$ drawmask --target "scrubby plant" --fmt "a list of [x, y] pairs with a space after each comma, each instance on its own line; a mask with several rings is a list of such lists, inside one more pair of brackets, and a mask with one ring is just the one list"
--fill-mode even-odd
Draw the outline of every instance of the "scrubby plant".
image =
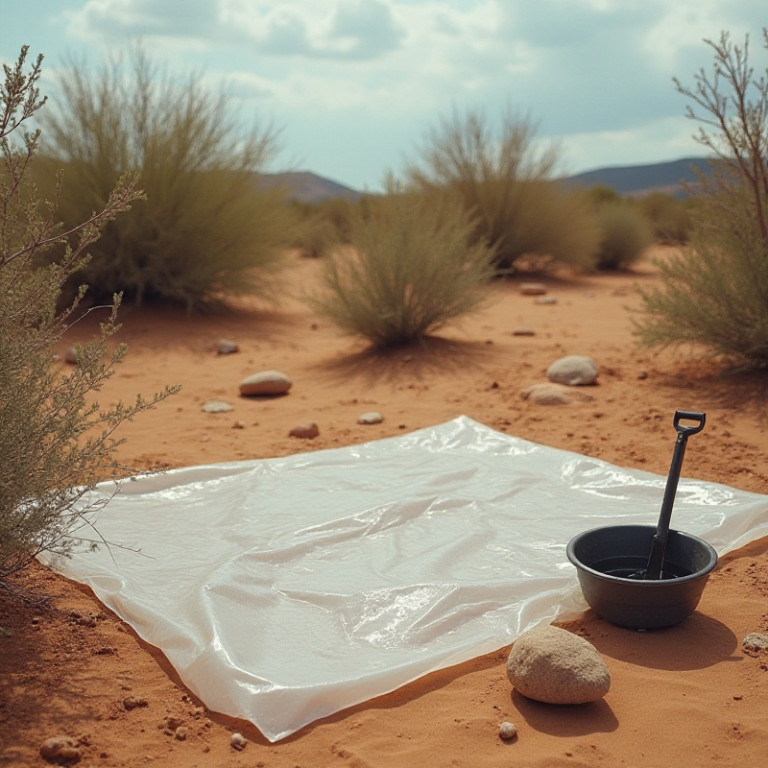
[[[463, 117], [456, 112], [428, 134], [418, 160], [406, 168], [406, 178], [411, 188], [431, 197], [446, 195], [456, 198], [476, 221], [473, 242], [487, 242], [495, 248], [497, 268], [508, 273], [521, 270], [526, 263], [556, 263], [588, 268], [593, 266], [599, 243], [599, 232], [588, 201], [581, 192], [569, 192], [553, 178], [558, 155], [554, 147], [538, 152], [535, 143], [535, 127], [529, 119], [517, 117], [508, 109], [502, 116], [498, 136], [482, 113], [470, 111]], [[545, 261], [526, 259], [531, 256], [545, 257]]]
[[394, 190], [364, 211], [357, 207], [351, 218], [350, 246], [328, 258], [323, 275], [323, 291], [307, 298], [310, 305], [346, 333], [361, 337], [380, 347], [404, 344], [434, 333], [450, 321], [478, 309], [488, 297], [487, 282], [494, 273], [494, 251], [481, 242], [472, 242], [475, 224], [460, 205], [448, 200], [436, 201], [417, 194], [407, 194]]
[[[691, 246], [672, 259], [660, 263], [662, 287], [644, 292], [643, 315], [636, 325], [640, 341], [647, 346], [694, 342], [725, 356], [736, 357], [760, 367], [768, 366], [768, 69], [758, 78], [749, 62], [748, 37], [742, 47], [732, 43], [728, 34], [723, 32], [718, 42], [706, 41], [714, 53], [713, 75], [700, 70], [691, 89], [676, 81], [678, 91], [694, 102], [687, 115], [703, 124], [695, 138], [714, 155], [711, 176], [700, 175], [698, 195], [693, 200]], [[763, 30], [764, 44], [768, 51], [768, 31]]]
[[671, 245], [682, 245], [688, 242], [691, 228], [690, 201], [683, 199], [679, 199], [660, 192], [655, 192], [639, 199], [636, 203], [639, 209], [651, 224], [656, 242]]
[[[170, 388], [147, 402], [140, 397], [131, 405], [118, 404], [104, 410], [93, 399], [127, 352], [121, 345], [109, 355], [106, 342], [116, 330], [117, 296], [111, 303], [111, 311], [98, 336], [77, 349], [78, 365], [65, 375], [53, 354], [74, 316], [85, 291], [83, 287], [68, 308], [57, 309], [63, 284], [88, 261], [84, 251], [96, 242], [100, 229], [140, 198], [134, 177], [117, 178], [115, 187], [85, 219], [64, 231], [56, 225], [56, 201], [40, 201], [30, 177], [41, 134], [25, 131], [23, 126], [45, 103], [37, 88], [43, 56], [27, 67], [28, 47], [24, 47], [15, 66], [4, 65], [4, 81], [0, 94], [0, 584], [7, 587], [7, 576], [25, 567], [42, 550], [66, 555], [77, 541], [99, 537], [86, 513], [95, 510], [79, 505], [87, 491], [116, 468], [115, 451], [121, 441], [114, 437], [115, 428], [171, 393]], [[58, 262], [42, 267], [35, 265], [41, 252], [76, 237]]]
[[66, 170], [60, 214], [67, 228], [101, 205], [123, 172], [138, 172], [147, 200], [135, 203], [130, 212], [105, 226], [101, 239], [92, 248], [92, 259], [78, 277], [89, 284], [92, 298], [103, 299], [118, 291], [138, 304], [155, 299], [182, 303], [190, 310], [208, 307], [237, 294], [266, 292], [288, 240], [292, 219], [279, 191], [263, 191], [255, 176], [276, 153], [276, 136], [273, 129], [242, 131], [227, 95], [209, 88], [198, 74], [179, 81], [152, 62], [140, 47], [93, 70], [83, 60], [70, 60], [60, 74], [58, 108], [45, 116], [45, 162], [41, 164], [41, 183], [50, 188], [58, 168]]
[[628, 267], [642, 256], [644, 252], [653, 242], [653, 233], [649, 223], [640, 210], [625, 202], [611, 202], [600, 206], [597, 210], [597, 219], [601, 234], [601, 241], [597, 264], [598, 268], [612, 270]]

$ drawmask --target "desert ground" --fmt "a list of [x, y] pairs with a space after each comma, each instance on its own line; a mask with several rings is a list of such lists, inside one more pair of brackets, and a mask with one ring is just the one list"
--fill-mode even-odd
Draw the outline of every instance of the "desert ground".
[[[119, 339], [128, 343], [129, 355], [99, 397], [105, 403], [153, 394], [167, 384], [182, 384], [182, 392], [123, 427], [119, 459], [141, 469], [267, 458], [354, 444], [402, 434], [464, 415], [523, 439], [666, 475], [675, 439], [672, 420], [675, 409], [706, 411], [707, 428], [689, 444], [683, 475], [768, 494], [767, 380], [764, 374], [725, 368], [701, 350], [641, 350], [633, 337], [632, 313], [640, 304], [638, 290], [658, 279], [650, 259], [624, 273], [544, 277], [553, 305], [520, 294], [520, 278], [494, 283], [492, 302], [478, 314], [448, 328], [428, 344], [374, 354], [310, 312], [297, 296], [317, 283], [319, 261], [293, 255], [285, 297], [277, 309], [246, 301], [230, 313], [189, 317], [173, 308], [122, 309]], [[62, 734], [79, 740], [82, 766], [341, 768], [536, 766], [642, 766], [646, 768], [765, 765], [768, 748], [768, 653], [741, 647], [747, 633], [768, 631], [768, 538], [721, 558], [696, 613], [676, 627], [644, 634], [612, 626], [590, 612], [564, 626], [588, 638], [602, 654], [612, 674], [612, 689], [603, 701], [588, 705], [559, 707], [535, 703], [513, 692], [504, 672], [508, 648], [430, 675], [396, 691], [317, 721], [281, 742], [270, 744], [253, 725], [210, 711], [186, 689], [164, 656], [100, 603], [88, 589], [36, 566], [14, 582], [16, 588], [49, 596], [50, 608], [23, 603], [0, 591], [0, 765], [44, 766], [39, 750], [43, 740]], [[567, 405], [537, 405], [523, 399], [520, 390], [544, 380], [550, 362], [568, 354], [591, 355], [600, 367], [598, 385], [581, 389], [592, 398]], [[238, 383], [246, 376], [268, 368], [282, 371], [294, 381], [289, 396], [269, 401], [238, 397]], [[99, 318], [93, 315], [72, 329], [59, 350], [86, 338]], [[321, 433], [310, 441], [288, 436], [292, 426], [315, 421]], [[235, 405], [230, 413], [205, 414], [202, 403], [223, 399]], [[518, 726], [518, 737], [509, 743], [498, 738], [499, 723], [506, 720]], [[218, 356], [215, 345], [223, 338], [238, 343], [240, 352]], [[382, 424], [359, 425], [356, 417], [372, 410], [383, 414]], [[242, 752], [230, 746], [233, 731], [248, 739]], [[145, 699], [148, 705], [126, 709], [125, 698]], [[521, 326], [535, 331], [533, 336], [512, 335]], [[186, 728], [184, 741], [173, 735], [179, 723]]]

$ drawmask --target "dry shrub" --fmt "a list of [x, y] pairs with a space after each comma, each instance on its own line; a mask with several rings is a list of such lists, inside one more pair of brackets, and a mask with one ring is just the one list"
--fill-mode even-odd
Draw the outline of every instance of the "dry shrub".
[[597, 219], [602, 234], [597, 266], [602, 269], [614, 270], [628, 267], [640, 258], [653, 241], [653, 233], [647, 220], [637, 208], [624, 202], [602, 204], [597, 211]]
[[[644, 317], [637, 322], [637, 332], [642, 343], [649, 346], [691, 342], [700, 344], [722, 355], [737, 358], [757, 367], [768, 367], [768, 70], [757, 80], [748, 61], [748, 40], [743, 47], [733, 45], [725, 32], [717, 43], [706, 41], [714, 52], [714, 77], [709, 77], [702, 69], [692, 90], [677, 83], [678, 89], [696, 105], [687, 111], [690, 117], [716, 129], [713, 133], [701, 129], [696, 139], [715, 155], [711, 176], [699, 176], [700, 192], [693, 201], [691, 246], [677, 257], [660, 264], [662, 287], [644, 292]], [[768, 32], [764, 31], [764, 43], [768, 51]]]
[[152, 64], [142, 49], [135, 49], [128, 60], [120, 56], [92, 72], [84, 62], [69, 61], [59, 78], [61, 97], [57, 110], [46, 118], [46, 158], [41, 179], [50, 189], [56, 168], [64, 168], [66, 179], [60, 212], [65, 228], [82, 219], [103, 202], [121, 174], [128, 171], [140, 174], [147, 201], [137, 203], [128, 214], [109, 224], [91, 251], [92, 259], [77, 277], [89, 285], [92, 298], [103, 299], [118, 291], [138, 303], [155, 299], [182, 303], [190, 310], [211, 306], [235, 294], [267, 292], [289, 235], [292, 218], [279, 193], [261, 191], [255, 176], [276, 151], [274, 131], [241, 131], [226, 95], [209, 90], [198, 75], [178, 82]]
[[690, 204], [687, 200], [677, 199], [669, 195], [657, 192], [648, 195], [637, 201], [637, 206], [650, 222], [653, 229], [654, 237], [657, 242], [670, 245], [682, 245], [689, 241], [691, 225]]
[[430, 197], [453, 196], [476, 221], [472, 242], [486, 242], [495, 248], [497, 269], [508, 272], [518, 271], [530, 255], [546, 257], [549, 262], [588, 268], [593, 266], [599, 243], [599, 231], [587, 199], [579, 192], [568, 192], [553, 177], [558, 154], [552, 149], [537, 153], [534, 145], [535, 131], [531, 121], [516, 116], [508, 110], [502, 117], [499, 135], [492, 131], [486, 118], [481, 113], [469, 112], [464, 118], [454, 112], [451, 120], [443, 120], [438, 128], [429, 133], [419, 161], [406, 168], [406, 177], [412, 188]]
[[422, 338], [438, 330], [451, 320], [479, 309], [488, 296], [487, 282], [493, 274], [494, 252], [482, 243], [470, 243], [475, 224], [460, 206], [445, 200], [439, 203], [419, 195], [391, 193], [364, 212], [358, 207], [351, 218], [350, 247], [327, 259], [323, 276], [324, 291], [308, 298], [310, 305], [346, 333], [364, 338], [376, 346], [398, 345]]
[[66, 555], [77, 541], [99, 538], [91, 514], [96, 508], [78, 504], [95, 483], [117, 469], [113, 453], [121, 441], [113, 437], [117, 426], [172, 393], [168, 388], [148, 402], [139, 397], [133, 405], [117, 404], [104, 409], [93, 399], [127, 352], [122, 345], [109, 355], [106, 341], [114, 333], [119, 297], [112, 297], [110, 313], [97, 336], [77, 350], [78, 365], [64, 374], [54, 352], [77, 310], [84, 288], [66, 310], [57, 309], [63, 284], [88, 262], [84, 251], [94, 246], [101, 228], [141, 197], [132, 178], [119, 179], [100, 205], [67, 233], [75, 246], [66, 248], [62, 260], [44, 267], [35, 266], [40, 254], [66, 238], [56, 224], [56, 201], [40, 200], [30, 179], [40, 133], [24, 134], [22, 125], [44, 105], [37, 88], [42, 57], [25, 73], [27, 50], [25, 46], [14, 68], [6, 65], [0, 105], [0, 458], [0, 587], [9, 575], [25, 567], [42, 550]]

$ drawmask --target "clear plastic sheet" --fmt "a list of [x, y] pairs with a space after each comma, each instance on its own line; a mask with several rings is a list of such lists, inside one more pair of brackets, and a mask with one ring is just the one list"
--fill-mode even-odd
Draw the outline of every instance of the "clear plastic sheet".
[[[428, 673], [501, 648], [534, 625], [584, 609], [575, 572], [564, 551], [573, 535], [596, 526], [624, 523], [656, 524], [666, 477], [624, 468], [499, 433], [464, 416], [455, 420], [400, 437], [283, 458], [192, 467], [122, 482], [118, 493], [96, 517], [99, 534], [117, 546], [77, 552], [71, 560], [45, 560], [60, 573], [90, 586], [101, 600], [167, 656], [186, 685], [212, 710], [248, 719], [272, 742], [285, 737], [312, 721], [397, 688]], [[768, 534], [768, 498], [707, 482], [680, 481], [672, 526], [706, 538], [721, 554]], [[115, 485], [105, 483], [98, 493], [112, 495]]]

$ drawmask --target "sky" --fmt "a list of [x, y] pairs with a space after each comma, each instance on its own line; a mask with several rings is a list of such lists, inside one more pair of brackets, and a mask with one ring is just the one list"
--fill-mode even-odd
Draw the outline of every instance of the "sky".
[[268, 171], [308, 170], [359, 190], [379, 191], [388, 172], [400, 173], [407, 162], [417, 159], [429, 133], [455, 113], [481, 112], [491, 126], [498, 125], [506, 108], [535, 122], [537, 142], [558, 144], [563, 175], [605, 167], [667, 161], [705, 154], [692, 138], [697, 125], [685, 117], [686, 99], [675, 91], [673, 76], [690, 86], [700, 68], [711, 69], [712, 56], [703, 39], [716, 39], [726, 29], [738, 43], [749, 33], [756, 66], [766, 68], [760, 30], [768, 24], [767, 0], [22, 0], [0, 0], [0, 60], [14, 62], [23, 44], [45, 57], [41, 90], [56, 99], [56, 74], [73, 55], [93, 66], [139, 42], [154, 61], [181, 77], [195, 72], [214, 90], [224, 89], [243, 124], [277, 127], [282, 151]]

